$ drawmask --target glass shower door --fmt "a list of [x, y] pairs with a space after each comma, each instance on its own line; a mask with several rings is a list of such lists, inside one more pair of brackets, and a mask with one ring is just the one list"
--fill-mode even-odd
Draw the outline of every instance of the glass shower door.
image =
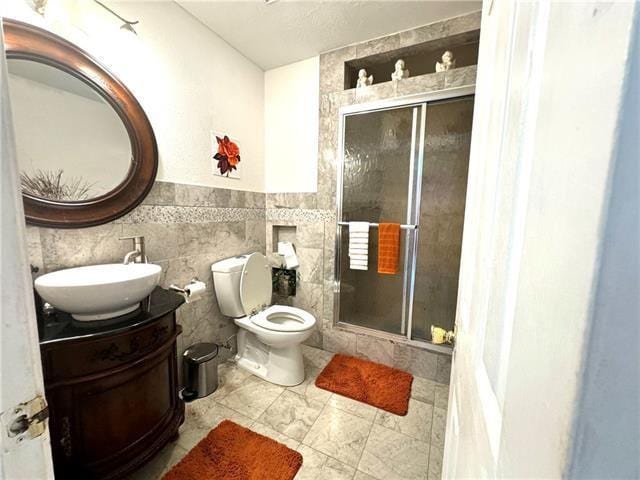
[[442, 327], [447, 330], [454, 330], [466, 195], [474, 99], [468, 96], [460, 98], [427, 103], [422, 172], [418, 178], [420, 189], [417, 198], [419, 202], [419, 231], [417, 235], [415, 275], [411, 321], [411, 339], [431, 341], [431, 325]]
[[[454, 93], [450, 91], [427, 95], [410, 103], [389, 102], [381, 107], [356, 106], [341, 112], [342, 137], [338, 189], [338, 223], [336, 277], [337, 288], [335, 297], [339, 323], [401, 336], [410, 341], [431, 342], [431, 325], [454, 330], [473, 112], [473, 89], [462, 88]], [[406, 228], [401, 231], [399, 271], [397, 275], [377, 274], [378, 233], [374, 224], [370, 230], [368, 271], [350, 270], [348, 253], [348, 221], [364, 221], [373, 224], [392, 222], [404, 224]]]
[[[413, 223], [412, 202], [417, 155], [417, 147], [422, 106], [417, 105], [345, 115], [343, 119], [343, 154], [341, 219], [344, 223], [351, 221], [364, 221], [372, 223], [391, 222], [406, 224]], [[348, 226], [342, 224], [339, 228], [338, 268], [339, 286], [338, 309], [340, 322], [390, 333], [404, 335], [406, 331], [406, 276], [409, 272], [408, 247], [412, 232], [402, 230], [400, 269], [398, 275], [381, 275], [377, 273], [377, 228], [370, 228], [368, 271], [349, 269], [348, 244]]]

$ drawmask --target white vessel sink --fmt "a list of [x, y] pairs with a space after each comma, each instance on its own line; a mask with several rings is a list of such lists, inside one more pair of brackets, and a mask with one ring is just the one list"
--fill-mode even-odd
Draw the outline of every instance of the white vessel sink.
[[140, 301], [149, 295], [158, 284], [161, 276], [161, 267], [154, 264], [132, 263], [127, 265], [123, 264], [107, 264], [66, 269], [46, 274], [35, 279], [35, 288], [42, 298], [57, 309], [71, 314], [76, 320], [91, 321], [108, 319], [129, 313], [137, 309]]

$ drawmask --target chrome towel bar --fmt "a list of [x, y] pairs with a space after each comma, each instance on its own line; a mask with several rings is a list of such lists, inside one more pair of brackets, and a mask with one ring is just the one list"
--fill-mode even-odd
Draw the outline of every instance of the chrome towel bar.
[[[418, 229], [418, 225], [414, 224], [401, 224], [400, 227], [403, 230], [413, 230]], [[348, 226], [349, 222], [340, 221], [339, 220], [338, 225], [343, 226]], [[369, 223], [369, 227], [375, 228], [379, 227], [379, 223]]]

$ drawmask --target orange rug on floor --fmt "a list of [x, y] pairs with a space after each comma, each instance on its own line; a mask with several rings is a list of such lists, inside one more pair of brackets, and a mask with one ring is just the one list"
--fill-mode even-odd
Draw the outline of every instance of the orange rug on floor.
[[302, 455], [297, 452], [274, 440], [254, 432], [228, 420], [224, 420], [203, 439], [177, 464], [164, 476], [162, 480], [292, 480], [302, 464]]
[[317, 387], [366, 403], [392, 413], [403, 416], [407, 414], [413, 376], [407, 372], [369, 361], [340, 354], [336, 354], [316, 379], [315, 383]]

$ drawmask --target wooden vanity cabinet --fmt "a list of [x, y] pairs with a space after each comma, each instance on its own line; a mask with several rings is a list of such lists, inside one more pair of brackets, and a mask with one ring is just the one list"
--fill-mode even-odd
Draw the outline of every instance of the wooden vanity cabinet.
[[143, 325], [115, 333], [41, 344], [47, 402], [50, 409], [50, 430], [56, 478], [109, 479], [122, 478], [146, 462], [168, 442], [177, 438], [179, 425], [184, 421], [184, 404], [179, 396], [176, 348], [176, 339], [182, 328], [176, 324], [174, 311]]

